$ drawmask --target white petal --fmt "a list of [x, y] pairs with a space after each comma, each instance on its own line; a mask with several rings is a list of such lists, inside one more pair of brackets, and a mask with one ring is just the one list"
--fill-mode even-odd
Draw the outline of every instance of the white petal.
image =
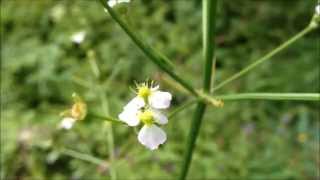
[[112, 7], [120, 3], [128, 3], [131, 1], [129, 0], [108, 0], [108, 4], [111, 8]]
[[133, 98], [124, 108], [125, 110], [129, 109], [130, 110], [136, 111], [140, 109], [144, 106], [145, 106], [145, 102], [144, 102], [143, 98], [136, 96], [138, 97]]
[[63, 119], [60, 123], [60, 128], [66, 129], [68, 130], [72, 128], [76, 120], [74, 118], [68, 117], [67, 117], [63, 118]]
[[152, 111], [153, 115], [154, 118], [157, 123], [163, 125], [168, 123], [168, 119], [163, 113], [158, 110], [153, 109]]
[[139, 132], [138, 137], [139, 142], [151, 150], [153, 150], [157, 149], [159, 145], [164, 143], [166, 141], [167, 137], [165, 132], [160, 128], [155, 125], [147, 126], [149, 125], [144, 125]]
[[139, 112], [138, 110], [130, 109], [126, 109], [118, 115], [118, 118], [122, 121], [126, 123], [130, 126], [136, 126], [138, 125], [140, 121], [138, 117], [138, 112]]
[[172, 99], [172, 95], [169, 92], [157, 91], [151, 94], [148, 100], [150, 105], [154, 108], [157, 109], [165, 109], [169, 107]]
[[320, 5], [317, 5], [315, 9], [316, 9], [316, 12], [319, 16], [320, 14]]

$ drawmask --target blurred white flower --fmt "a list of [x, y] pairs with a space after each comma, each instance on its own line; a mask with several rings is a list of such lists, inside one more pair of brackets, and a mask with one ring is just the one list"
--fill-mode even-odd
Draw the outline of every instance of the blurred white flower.
[[71, 37], [71, 41], [76, 44], [81, 44], [84, 40], [86, 36], [86, 32], [84, 31], [79, 31], [81, 32], [74, 33]]
[[151, 150], [157, 149], [159, 145], [164, 143], [167, 139], [166, 134], [162, 129], [157, 126], [156, 124], [163, 125], [168, 123], [168, 118], [160, 111], [169, 107], [172, 99], [172, 95], [168, 92], [159, 91], [159, 86], [149, 86], [145, 83], [138, 86], [137, 96], [134, 98], [124, 107], [122, 112], [118, 116], [120, 120], [126, 123], [130, 126], [138, 126], [141, 122], [144, 124], [138, 134], [138, 138], [139, 142]]
[[118, 4], [123, 3], [128, 3], [131, 1], [129, 0], [107, 0], [108, 5], [111, 7], [113, 7]]
[[54, 6], [51, 11], [51, 14], [50, 14], [54, 22], [58, 22], [62, 19], [65, 14], [66, 10], [64, 5], [60, 4], [59, 4], [55, 6]]
[[316, 6], [315, 10], [318, 15], [320, 15], [320, 4]]
[[28, 128], [24, 128], [26, 129], [22, 129], [19, 135], [19, 139], [18, 137], [19, 142], [26, 144], [31, 141], [34, 135], [32, 131], [32, 129]]
[[77, 120], [71, 117], [64, 117], [60, 123], [59, 126], [60, 128], [68, 130], [71, 129], [76, 121]]

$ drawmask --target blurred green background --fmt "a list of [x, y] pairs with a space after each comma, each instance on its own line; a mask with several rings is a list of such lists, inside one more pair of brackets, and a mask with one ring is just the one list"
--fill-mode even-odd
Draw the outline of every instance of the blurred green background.
[[[130, 89], [136, 81], [141, 82], [148, 78], [158, 81], [164, 89], [174, 93], [173, 109], [191, 98], [175, 91], [165, 80], [166, 76], [151, 63], [103, 9], [96, 0], [30, 0], [1, 0], [1, 179], [110, 179], [110, 168], [108, 148], [108, 127], [102, 120], [89, 118], [76, 124], [71, 131], [56, 130], [61, 118], [58, 114], [72, 104], [71, 93], [76, 92], [82, 96], [88, 104], [89, 109], [103, 115], [109, 115], [116, 117], [128, 100], [135, 95]], [[319, 179], [319, 103], [298, 101], [243, 101], [226, 102], [223, 108], [208, 108], [200, 133], [189, 174], [189, 179], [234, 179], [239, 178], [262, 179]], [[220, 82], [271, 50], [307, 26], [313, 14], [316, 1], [308, 0], [262, 0], [258, 1], [246, 0], [220, 0], [218, 11], [216, 46], [217, 64], [216, 83]], [[195, 87], [201, 87], [202, 79], [201, 2], [197, 0], [134, 0], [129, 4], [122, 4], [115, 8], [145, 40], [173, 60], [183, 77], [192, 81]], [[168, 141], [156, 151], [151, 152], [138, 143], [135, 132], [132, 128], [119, 125], [113, 125], [115, 160], [114, 166], [118, 179], [175, 179], [179, 172], [192, 115], [194, 108], [190, 107], [168, 121], [170, 122], [164, 128], [168, 136]], [[258, 67], [253, 71], [216, 92], [218, 94], [242, 92], [319, 92], [319, 34], [312, 32], [269, 61]], [[72, 43], [71, 36], [78, 31], [86, 31], [85, 40], [78, 46]], [[95, 164], [75, 157], [78, 152], [102, 159]], [[96, 60], [101, 73], [98, 80], [92, 71], [92, 59]], [[94, 52], [96, 57], [88, 56], [88, 51]]]

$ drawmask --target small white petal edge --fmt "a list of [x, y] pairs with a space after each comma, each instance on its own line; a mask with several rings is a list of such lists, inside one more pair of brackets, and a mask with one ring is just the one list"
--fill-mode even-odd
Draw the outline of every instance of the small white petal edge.
[[118, 116], [118, 118], [122, 121], [126, 123], [130, 126], [135, 126], [139, 125], [140, 121], [138, 117], [138, 111], [134, 109], [125, 109], [125, 110], [121, 112]]
[[172, 99], [172, 95], [169, 92], [157, 91], [151, 94], [148, 100], [151, 107], [155, 108], [156, 109], [165, 109], [169, 107]]
[[59, 125], [60, 128], [68, 130], [72, 128], [76, 120], [76, 119], [69, 117], [65, 117], [65, 119], [64, 117], [60, 123], [60, 127]]
[[71, 38], [72, 42], [77, 44], [81, 44], [84, 40], [86, 35], [86, 32], [85, 31], [81, 31], [79, 32], [78, 32], [72, 35]]
[[130, 110], [138, 110], [142, 108], [144, 105], [145, 107], [145, 103], [143, 99], [143, 98], [137, 96], [131, 100], [124, 108], [125, 110], [129, 109]]
[[153, 115], [154, 118], [157, 123], [163, 125], [168, 123], [168, 119], [165, 114], [164, 115], [161, 111], [153, 109], [152, 111]]
[[149, 125], [144, 125], [139, 132], [138, 137], [139, 142], [149, 149], [152, 150], [154, 150], [158, 148], [160, 144], [162, 144], [166, 141], [167, 137], [165, 132], [162, 129], [155, 125], [147, 126]]

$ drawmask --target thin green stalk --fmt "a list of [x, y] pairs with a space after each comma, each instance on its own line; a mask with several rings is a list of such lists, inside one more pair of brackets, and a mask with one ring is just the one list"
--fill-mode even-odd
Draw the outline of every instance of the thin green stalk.
[[71, 80], [75, 83], [86, 88], [90, 89], [91, 88], [91, 84], [86, 81], [85, 80], [80, 78], [76, 76], [73, 76]]
[[[110, 167], [110, 172], [111, 180], [116, 180], [117, 178], [116, 172], [114, 166], [115, 159], [114, 148], [114, 142], [113, 131], [112, 124], [109, 122], [107, 122], [106, 125], [107, 133], [108, 147], [109, 147], [108, 149], [110, 157], [111, 166]], [[106, 96], [105, 95], [102, 90], [102, 88], [100, 88], [100, 96], [102, 104], [102, 108], [104, 109], [105, 114], [109, 115], [109, 108]]]
[[[92, 71], [95, 76], [97, 80], [98, 85], [96, 90], [100, 97], [102, 109], [106, 115], [109, 115], [109, 107], [107, 98], [100, 83], [98, 82], [100, 77], [100, 71], [96, 62], [95, 55], [93, 51], [90, 51], [89, 54], [89, 61]], [[116, 172], [114, 166], [115, 159], [114, 150], [114, 141], [112, 124], [110, 122], [106, 122], [107, 135], [108, 147], [110, 162], [110, 174], [111, 180], [116, 180], [117, 178]]]
[[[208, 93], [210, 91], [212, 79], [210, 78], [214, 77], [214, 67], [212, 67], [214, 58], [214, 52], [215, 48], [214, 44], [215, 40], [214, 38], [216, 10], [217, 6], [217, 0], [203, 0], [203, 13], [202, 17], [203, 21], [203, 44], [204, 48], [203, 53], [203, 57], [205, 62], [204, 67], [204, 79], [203, 85], [204, 93]], [[196, 139], [197, 139], [203, 118], [206, 108], [205, 102], [201, 101], [197, 105], [193, 119], [191, 123], [191, 127], [188, 138], [186, 147], [186, 151], [184, 156], [184, 160], [182, 166], [181, 173], [179, 179], [183, 180], [186, 178], [192, 158], [194, 148], [195, 148]]]
[[94, 113], [88, 113], [88, 116], [91, 117], [104, 120], [107, 121], [111, 123], [120, 124], [127, 125], [127, 124], [120, 120], [116, 118], [106, 116], [98, 115]]
[[231, 100], [249, 100], [253, 99], [270, 100], [290, 100], [309, 101], [320, 101], [320, 93], [242, 93], [238, 94], [222, 95], [216, 97], [226, 101]]
[[157, 61], [165, 66], [170, 69], [174, 69], [174, 65], [173, 64], [169, 58], [154, 49], [154, 48], [147, 44], [143, 41], [141, 39], [138, 35], [139, 34], [134, 33], [130, 28], [119, 16], [112, 8], [108, 5], [106, 0], [100, 0], [100, 1], [107, 10], [113, 19], [117, 21], [117, 22], [135, 43], [148, 57], [155, 61]]
[[200, 126], [202, 122], [206, 107], [207, 106], [203, 103], [201, 102], [199, 103], [198, 103], [191, 123], [191, 127], [189, 133], [187, 141], [186, 151], [185, 152], [180, 175], [179, 179], [182, 180], [183, 180], [186, 178], [189, 168], [192, 158], [193, 152], [198, 134], [200, 129]]
[[103, 160], [92, 156], [88, 154], [82, 153], [72, 150], [63, 148], [59, 152], [62, 154], [64, 154], [72, 157], [78, 159], [88, 162], [98, 165], [107, 165], [107, 162]]
[[212, 91], [215, 91], [221, 88], [225, 85], [238, 78], [245, 74], [257, 66], [268, 60], [272, 57], [286, 48], [296, 41], [316, 28], [316, 26], [312, 26], [310, 25], [308, 26], [300, 32], [282, 44], [273, 50], [257, 60], [253, 63], [248, 66], [239, 72], [235, 74], [229, 78], [225, 80], [213, 88]]
[[138, 35], [131, 30], [131, 29], [119, 16], [111, 7], [109, 7], [105, 0], [100, 0], [104, 7], [106, 8], [110, 15], [120, 26], [127, 34], [140, 49], [148, 56], [150, 60], [154, 63], [161, 69], [182, 85], [188, 91], [195, 96], [198, 96], [197, 91], [192, 87], [191, 83], [183, 79], [175, 73], [171, 65], [168, 65], [170, 61], [168, 60], [164, 60], [168, 58], [164, 58], [165, 56], [161, 54], [145, 43], [144, 43]]

